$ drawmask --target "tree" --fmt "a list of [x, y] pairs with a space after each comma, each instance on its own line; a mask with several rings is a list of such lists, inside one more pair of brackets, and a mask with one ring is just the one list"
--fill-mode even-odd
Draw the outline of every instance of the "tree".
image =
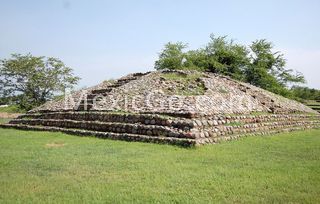
[[248, 53], [249, 53], [246, 47], [242, 45], [235, 43], [234, 40], [227, 40], [227, 36], [217, 37], [211, 34], [209, 43], [206, 46], [204, 50], [207, 57], [208, 63], [206, 70], [212, 72], [230, 76], [235, 79], [242, 80], [244, 79], [243, 72], [244, 68], [248, 65], [249, 61], [247, 57]]
[[245, 75], [246, 77], [245, 81], [254, 85], [265, 89], [281, 95], [289, 96], [290, 92], [288, 91], [287, 86], [290, 83], [304, 83], [305, 79], [301, 73], [293, 74], [293, 70], [285, 68], [286, 62], [283, 56], [280, 52], [272, 52], [273, 47], [272, 43], [268, 42], [264, 39], [255, 41], [254, 41], [250, 47], [251, 52], [250, 59], [251, 63], [250, 64], [245, 71]]
[[184, 56], [183, 49], [187, 48], [187, 44], [181, 43], [183, 42], [171, 43], [170, 42], [166, 44], [164, 49], [163, 50], [159, 55], [159, 59], [155, 62], [155, 69], [159, 70], [162, 69], [169, 69], [173, 70], [177, 69], [181, 69], [183, 66], [182, 67]]
[[292, 95], [288, 87], [293, 84], [305, 82], [303, 75], [299, 73], [294, 74], [293, 70], [285, 68], [286, 62], [283, 55], [279, 52], [273, 52], [273, 45], [264, 39], [255, 41], [248, 47], [244, 45], [237, 43], [233, 40], [228, 40], [227, 36], [217, 37], [211, 34], [209, 43], [203, 47], [195, 50], [183, 51], [186, 47], [186, 44], [180, 42], [176, 43], [170, 43], [166, 44], [164, 50], [159, 54], [159, 58], [154, 65], [157, 70], [166, 69], [165, 68], [174, 70], [181, 69], [190, 69], [211, 72], [229, 76], [234, 79], [250, 83], [254, 85], [278, 94], [289, 97]]
[[306, 100], [320, 100], [320, 90], [315, 89], [306, 87], [297, 86], [293, 86], [292, 88], [291, 86], [291, 91], [294, 97], [300, 98]]
[[36, 57], [29, 54], [24, 55], [18, 54], [12, 54], [11, 59], [4, 59], [0, 61], [0, 97], [7, 97], [14, 96], [17, 98], [16, 103], [22, 108], [28, 110], [34, 107], [42, 104], [53, 97], [55, 93], [61, 92], [65, 90], [65, 88], [71, 88], [78, 82], [79, 78], [73, 75], [71, 68], [66, 66], [61, 60], [51, 57]]
[[194, 69], [202, 71], [208, 71], [221, 74], [228, 75], [236, 79], [240, 80], [244, 79], [243, 72], [244, 67], [249, 63], [249, 59], [247, 58], [248, 52], [247, 48], [243, 45], [237, 44], [232, 40], [227, 40], [227, 36], [220, 37], [216, 37], [212, 34], [210, 37], [210, 42], [203, 48], [195, 50], [191, 50], [187, 52], [183, 52], [184, 49], [187, 48], [187, 44], [181, 42], [175, 43], [170, 43], [166, 44], [164, 49], [159, 55], [159, 59], [155, 63], [155, 69], [159, 70], [164, 69], [178, 70], [179, 69]]

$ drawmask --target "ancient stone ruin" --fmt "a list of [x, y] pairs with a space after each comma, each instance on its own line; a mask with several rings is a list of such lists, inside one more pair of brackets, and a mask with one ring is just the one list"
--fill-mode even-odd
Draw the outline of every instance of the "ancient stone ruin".
[[115, 81], [110, 80], [93, 87], [81, 90], [66, 96], [64, 99], [49, 102], [1, 126], [35, 130], [58, 131], [79, 135], [133, 141], [164, 143], [188, 146], [219, 142], [225, 140], [237, 139], [242, 136], [253, 135], [262, 135], [266, 134], [320, 127], [320, 114], [308, 107], [298, 102], [288, 99], [251, 85], [234, 80], [228, 77], [214, 74], [191, 71], [173, 71], [166, 70], [152, 72], [131, 74]]

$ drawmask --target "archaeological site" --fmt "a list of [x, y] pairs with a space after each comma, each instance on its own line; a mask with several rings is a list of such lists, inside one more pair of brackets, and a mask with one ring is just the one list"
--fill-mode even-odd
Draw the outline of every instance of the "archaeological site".
[[320, 127], [320, 114], [308, 107], [296, 101], [285, 98], [249, 84], [240, 82], [225, 76], [194, 71], [176, 71], [164, 70], [145, 73], [137, 73], [128, 75], [117, 80], [107, 80], [96, 86], [68, 94], [63, 99], [51, 101], [24, 114], [6, 124], [0, 126], [4, 127], [31, 130], [57, 131], [76, 135], [121, 140], [171, 144], [185, 146], [194, 146], [235, 139], [244, 136], [269, 134]]

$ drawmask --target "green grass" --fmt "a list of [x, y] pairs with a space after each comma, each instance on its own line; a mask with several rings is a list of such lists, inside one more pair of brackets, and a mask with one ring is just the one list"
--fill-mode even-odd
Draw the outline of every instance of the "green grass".
[[311, 106], [320, 107], [320, 103], [318, 104], [308, 104], [308, 106], [310, 106], [313, 107]]
[[306, 105], [315, 110], [319, 112], [320, 112], [320, 102], [313, 100], [308, 100], [310, 101], [306, 101]]
[[7, 118], [0, 118], [0, 124], [8, 123], [11, 119]]
[[319, 111], [320, 109], [320, 107], [310, 107], [314, 110]]
[[320, 105], [308, 105], [309, 107], [314, 108], [320, 108]]
[[105, 83], [109, 83], [113, 84], [117, 81], [114, 79], [109, 79], [102, 81]]
[[320, 105], [308, 105], [308, 106], [313, 108], [314, 107], [320, 107]]
[[314, 100], [313, 100], [306, 101], [306, 104], [309, 105], [320, 105], [320, 102], [318, 102]]
[[313, 109], [314, 110], [318, 111], [319, 113], [320, 111], [320, 102], [318, 102], [314, 100], [308, 100], [310, 101], [306, 101], [306, 105]]
[[185, 74], [173, 72], [169, 72], [171, 73], [163, 73], [161, 76], [168, 80], [173, 80], [186, 81], [190, 82], [188, 81], [194, 81], [202, 77], [203, 77], [203, 73], [199, 72], [197, 72], [190, 74]]
[[224, 126], [242, 126], [246, 124], [242, 122], [232, 122], [224, 124]]
[[167, 94], [169, 94], [173, 92], [175, 95], [189, 96], [198, 95], [202, 95], [205, 93], [206, 89], [205, 85], [203, 84], [204, 83], [198, 80], [202, 77], [203, 77], [203, 73], [198, 72], [187, 74], [178, 73], [172, 72], [174, 73], [164, 73], [161, 75], [164, 79], [169, 81], [173, 81], [177, 83], [176, 85], [177, 85], [174, 90], [166, 90]]
[[27, 112], [25, 110], [21, 110], [18, 106], [14, 105], [11, 105], [7, 107], [0, 107], [0, 112], [13, 113], [23, 113]]
[[209, 145], [198, 148], [182, 148], [164, 145], [106, 140], [93, 138], [72, 136], [60, 133], [21, 131], [9, 129], [0, 129], [0, 203], [151, 203], [300, 203], [320, 203], [320, 130], [314, 130], [260, 137], [249, 137], [216, 145]]

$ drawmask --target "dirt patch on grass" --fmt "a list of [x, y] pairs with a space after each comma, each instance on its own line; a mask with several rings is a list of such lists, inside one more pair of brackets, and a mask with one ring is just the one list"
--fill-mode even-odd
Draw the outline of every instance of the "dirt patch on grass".
[[16, 113], [10, 113], [4, 112], [0, 112], [0, 118], [7, 118], [11, 119], [12, 118], [16, 118], [20, 115], [22, 114]]

